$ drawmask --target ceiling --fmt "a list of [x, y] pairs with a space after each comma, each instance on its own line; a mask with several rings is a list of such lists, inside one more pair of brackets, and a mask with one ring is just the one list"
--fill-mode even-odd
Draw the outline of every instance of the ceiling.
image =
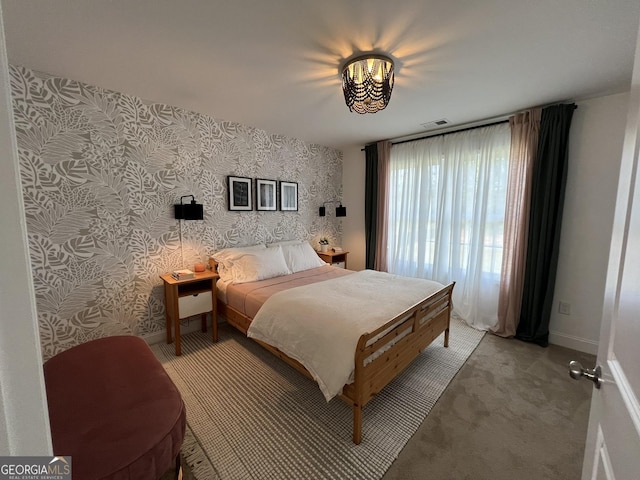
[[[207, 114], [219, 120], [232, 121], [319, 144], [340, 148], [411, 135], [427, 130], [421, 124], [444, 118], [456, 125], [504, 115], [532, 106], [621, 92], [629, 89], [640, 11], [638, 0], [254, 0], [55, 0], [1, 0], [9, 62], [143, 98]], [[342, 96], [339, 65], [356, 52], [387, 52], [396, 62], [395, 85], [389, 107], [375, 114], [350, 113]]]

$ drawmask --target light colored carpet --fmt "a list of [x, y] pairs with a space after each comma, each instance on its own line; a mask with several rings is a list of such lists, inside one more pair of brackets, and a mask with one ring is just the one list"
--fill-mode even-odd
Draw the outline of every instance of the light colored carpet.
[[583, 380], [577, 382], [568, 375], [568, 364], [573, 359], [591, 367], [597, 362], [595, 356], [554, 345], [545, 348], [518, 340], [486, 335], [382, 479], [385, 480], [579, 480], [581, 475], [593, 384]]
[[360, 446], [352, 443], [352, 409], [338, 398], [326, 403], [317, 385], [253, 342], [229, 327], [221, 326], [219, 343], [212, 344], [209, 335], [197, 332], [183, 336], [182, 357], [174, 357], [173, 345], [156, 344], [152, 348], [181, 392], [187, 408], [188, 431], [182, 453], [197, 479], [270, 479], [305, 478], [324, 479], [381, 478], [432, 408], [451, 380], [479, 343], [483, 335], [458, 320], [452, 320], [449, 348], [444, 349], [442, 336], [434, 341], [407, 369], [364, 408], [363, 442]]

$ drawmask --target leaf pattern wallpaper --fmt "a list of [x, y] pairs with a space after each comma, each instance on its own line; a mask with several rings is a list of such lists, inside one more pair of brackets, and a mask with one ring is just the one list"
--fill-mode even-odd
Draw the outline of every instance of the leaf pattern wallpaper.
[[[294, 239], [307, 239], [314, 245], [324, 235], [339, 243], [342, 236], [341, 222], [332, 216], [318, 217], [318, 208], [325, 201], [342, 198], [342, 155], [340, 151], [207, 116], [16, 66], [9, 67], [31, 262], [36, 296], [43, 357], [48, 358], [79, 343], [106, 336], [124, 334], [147, 336], [165, 331], [163, 288], [159, 275], [203, 261], [220, 248]], [[298, 211], [227, 211], [227, 175], [298, 182]], [[180, 201], [180, 196], [193, 194], [204, 207], [204, 221], [175, 220], [172, 206]]]

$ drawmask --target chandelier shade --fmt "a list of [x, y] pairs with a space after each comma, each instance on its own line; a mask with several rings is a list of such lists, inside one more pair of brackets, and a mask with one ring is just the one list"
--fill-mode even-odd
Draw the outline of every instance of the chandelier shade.
[[346, 63], [342, 71], [342, 80], [345, 102], [350, 110], [361, 114], [377, 112], [384, 109], [388, 105], [394, 85], [394, 64], [390, 58], [378, 55], [368, 55], [355, 58]]

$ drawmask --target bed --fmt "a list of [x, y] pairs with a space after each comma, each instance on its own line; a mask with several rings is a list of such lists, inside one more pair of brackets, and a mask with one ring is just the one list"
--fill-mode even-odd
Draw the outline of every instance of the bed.
[[353, 442], [358, 445], [362, 440], [362, 408], [401, 372], [435, 339], [444, 333], [444, 347], [448, 346], [453, 284], [447, 285], [420, 279], [412, 279], [370, 270], [355, 272], [329, 266], [322, 261], [307, 242], [285, 242], [279, 244], [227, 249], [215, 253], [209, 262], [220, 274], [218, 302], [218, 312], [227, 322], [302, 373], [317, 382], [327, 400], [337, 396], [353, 407]]

